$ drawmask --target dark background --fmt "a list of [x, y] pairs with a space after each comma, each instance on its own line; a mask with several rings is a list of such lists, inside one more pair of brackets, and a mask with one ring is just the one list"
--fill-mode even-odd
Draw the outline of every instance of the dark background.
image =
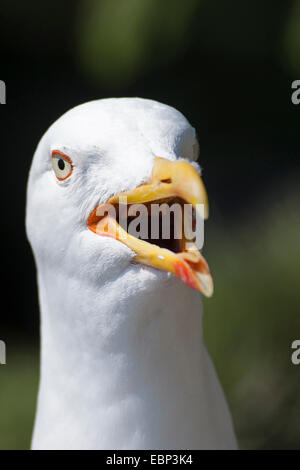
[[215, 277], [216, 291], [214, 298], [205, 302], [205, 328], [208, 345], [230, 403], [241, 448], [300, 448], [300, 368], [291, 364], [291, 341], [300, 338], [299, 285], [300, 252], [299, 187], [300, 178], [299, 133], [300, 108], [291, 103], [291, 82], [300, 77], [300, 1], [259, 0], [162, 0], [52, 0], [19, 2], [0, 0], [1, 80], [5, 81], [7, 89], [7, 104], [0, 107], [2, 170], [2, 306], [0, 320], [0, 338], [7, 343], [7, 366], [0, 366], [0, 448], [25, 448], [29, 446], [35, 402], [38, 373], [38, 309], [34, 263], [24, 230], [24, 218], [26, 182], [32, 156], [39, 139], [53, 121], [70, 108], [85, 101], [112, 96], [139, 96], [164, 102], [180, 110], [197, 130], [200, 143], [200, 161], [211, 204], [211, 216], [206, 228], [205, 252]]

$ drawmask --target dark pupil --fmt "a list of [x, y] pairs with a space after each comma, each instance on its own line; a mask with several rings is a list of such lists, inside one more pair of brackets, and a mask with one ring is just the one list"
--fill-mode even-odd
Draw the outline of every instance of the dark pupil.
[[60, 170], [64, 170], [65, 166], [65, 163], [63, 159], [59, 159], [58, 162], [58, 166]]

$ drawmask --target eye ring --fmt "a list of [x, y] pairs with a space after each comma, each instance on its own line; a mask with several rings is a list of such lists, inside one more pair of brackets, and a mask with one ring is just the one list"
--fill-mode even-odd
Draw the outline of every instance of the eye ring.
[[52, 166], [56, 177], [59, 181], [63, 181], [70, 177], [73, 171], [73, 163], [71, 159], [66, 155], [60, 151], [56, 150], [52, 150]]

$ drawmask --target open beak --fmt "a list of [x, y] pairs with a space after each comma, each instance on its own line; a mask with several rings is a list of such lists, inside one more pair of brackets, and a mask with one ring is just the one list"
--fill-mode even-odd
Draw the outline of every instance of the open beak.
[[[135, 237], [126, 231], [119, 222], [119, 208], [126, 203], [126, 211], [134, 204], [145, 204], [151, 218], [152, 205], [162, 203], [168, 206], [172, 203], [177, 202], [182, 206], [189, 203], [193, 208], [193, 218], [201, 206], [202, 210], [200, 217], [208, 218], [208, 201], [206, 191], [202, 180], [197, 171], [189, 163], [182, 161], [171, 161], [157, 157], [154, 163], [151, 179], [145, 184], [139, 186], [135, 189], [118, 194], [109, 199], [106, 204], [96, 207], [91, 213], [87, 222], [88, 228], [98, 235], [113, 237], [128, 246], [137, 255], [133, 258], [134, 262], [141, 263], [162, 270], [173, 273], [189, 286], [209, 297], [213, 294], [213, 283], [207, 263], [195, 244], [187, 241], [183, 234], [176, 245], [174, 239], [168, 243], [162, 240], [147, 238], [147, 240]], [[178, 228], [185, 228], [176, 226], [176, 217], [173, 223], [174, 233], [178, 232]], [[113, 207], [117, 209], [116, 216], [108, 208]], [[184, 216], [179, 223], [183, 224]]]

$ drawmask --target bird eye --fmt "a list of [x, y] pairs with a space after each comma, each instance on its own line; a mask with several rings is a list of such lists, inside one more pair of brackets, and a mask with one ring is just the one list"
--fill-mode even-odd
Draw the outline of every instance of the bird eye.
[[71, 159], [62, 153], [57, 151], [53, 151], [52, 154], [52, 166], [55, 174], [58, 180], [62, 181], [69, 177], [72, 173], [73, 167]]

